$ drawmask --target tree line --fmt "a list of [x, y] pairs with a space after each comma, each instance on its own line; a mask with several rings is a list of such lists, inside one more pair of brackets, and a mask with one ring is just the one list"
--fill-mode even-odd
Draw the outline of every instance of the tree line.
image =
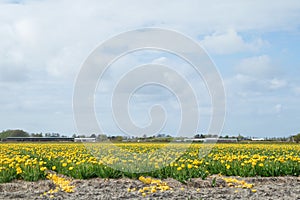
[[[16, 130], [7, 130], [0, 132], [0, 139], [4, 139], [8, 137], [61, 137], [60, 135], [59, 133], [44, 133], [46, 134], [40, 133], [29, 133], [23, 130], [18, 129]], [[67, 136], [62, 136], [62, 137], [66, 137]]]
[[[16, 130], [7, 130], [0, 132], [0, 139], [4, 139], [8, 137], [67, 137], [62, 135], [62, 136], [58, 133], [44, 133], [46, 134], [40, 133], [29, 133], [23, 130], [18, 129]], [[108, 140], [115, 141], [122, 141], [123, 139], [127, 139], [126, 137], [118, 136], [108, 136], [104, 134], [100, 134], [96, 135], [97, 134], [91, 134], [90, 136], [91, 138], [95, 138], [99, 141], [104, 141]], [[172, 138], [170, 135], [160, 134], [155, 137], [148, 137], [144, 136], [140, 138], [135, 138], [141, 140], [145, 139], [149, 139]], [[291, 136], [289, 141], [293, 141], [299, 143], [300, 141], [300, 133], [293, 136]], [[208, 135], [198, 134], [193, 137], [195, 138], [202, 138], [217, 137], [217, 135]], [[277, 141], [279, 140], [284, 141], [288, 141], [287, 138], [283, 137], [285, 138], [269, 138], [266, 140], [272, 140]], [[230, 137], [226, 135], [224, 138], [238, 138], [236, 139], [241, 140], [245, 139], [243, 136], [239, 135], [236, 137]], [[75, 137], [83, 138], [87, 136], [83, 135], [79, 135], [73, 134], [74, 135], [71, 137], [77, 138]]]

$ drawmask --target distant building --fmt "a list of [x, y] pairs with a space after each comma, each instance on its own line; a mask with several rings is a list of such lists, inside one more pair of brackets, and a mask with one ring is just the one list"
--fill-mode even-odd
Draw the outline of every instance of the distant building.
[[239, 141], [235, 138], [188, 138], [183, 140], [186, 142], [196, 142], [211, 143], [235, 143]]
[[2, 140], [5, 142], [73, 142], [74, 140], [74, 138], [66, 137], [8, 137]]
[[96, 138], [74, 138], [74, 142], [96, 142]]
[[253, 138], [250, 140], [255, 141], [264, 141], [266, 139], [262, 138]]

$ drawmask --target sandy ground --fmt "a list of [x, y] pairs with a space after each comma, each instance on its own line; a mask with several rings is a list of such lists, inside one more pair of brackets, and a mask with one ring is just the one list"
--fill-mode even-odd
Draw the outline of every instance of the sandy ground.
[[236, 178], [240, 180], [244, 180], [248, 183], [253, 183], [254, 187], [251, 189], [246, 189], [229, 187], [223, 179], [217, 178], [215, 183], [215, 187], [212, 187], [212, 177], [206, 180], [198, 179], [193, 179], [186, 183], [188, 184], [183, 184], [173, 179], [168, 179], [164, 180], [172, 189], [172, 190], [148, 194], [144, 198], [139, 191], [128, 192], [128, 188], [137, 188], [137, 190], [147, 186], [138, 180], [126, 179], [111, 179], [107, 180], [98, 178], [87, 180], [73, 180], [72, 183], [75, 187], [75, 191], [72, 193], [59, 192], [50, 197], [50, 195], [43, 195], [43, 194], [56, 186], [49, 180], [44, 180], [36, 182], [28, 182], [17, 180], [10, 183], [0, 184], [0, 199], [61, 199], [68, 200], [74, 199], [78, 200], [95, 199], [268, 199], [272, 200], [277, 199], [300, 199], [300, 177], [287, 177], [265, 178], [256, 177], [254, 178]]

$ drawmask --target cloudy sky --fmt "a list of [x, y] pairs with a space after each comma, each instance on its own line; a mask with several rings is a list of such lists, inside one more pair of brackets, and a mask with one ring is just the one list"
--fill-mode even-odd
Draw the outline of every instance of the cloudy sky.
[[[252, 136], [287, 136], [300, 132], [300, 56], [300, 1], [248, 1], [244, 4], [240, 1], [185, 1], [142, 1], [138, 0], [126, 1], [106, 1], [92, 0], [88, 1], [50, 0], [0, 0], [0, 130], [20, 128], [30, 132], [59, 132], [66, 135], [77, 133], [73, 115], [72, 102], [75, 81], [82, 65], [89, 55], [99, 44], [115, 35], [129, 30], [150, 27], [156, 27], [174, 30], [186, 35], [199, 43], [207, 52], [222, 76], [226, 93], [226, 117], [222, 134]], [[209, 96], [201, 79], [191, 70], [189, 65], [176, 56], [156, 51], [143, 51], [124, 56], [115, 62], [107, 72], [103, 80], [104, 87], [99, 87], [95, 93], [95, 106], [97, 118], [106, 126], [105, 132], [115, 133], [119, 131], [112, 125], [110, 106], [106, 104], [114, 82], [127, 70], [135, 66], [147, 63], [158, 63], [174, 67], [196, 87], [200, 111], [199, 132], [205, 132], [209, 123], [210, 109]], [[130, 105], [132, 118], [137, 125], [145, 126], [149, 123], [148, 108], [155, 104], [163, 105], [169, 117], [164, 132], [171, 132], [178, 127], [178, 103], [172, 93], [160, 87], [149, 86], [143, 88], [133, 96]], [[194, 85], [199, 82], [199, 87]]]

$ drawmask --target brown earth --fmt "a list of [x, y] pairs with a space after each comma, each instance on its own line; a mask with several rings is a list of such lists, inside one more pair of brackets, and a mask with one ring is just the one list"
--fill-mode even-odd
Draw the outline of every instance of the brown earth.
[[[207, 180], [195, 179], [190, 180], [187, 184], [183, 184], [173, 179], [167, 179], [162, 181], [166, 182], [172, 189], [172, 190], [147, 194], [145, 198], [138, 190], [147, 186], [138, 180], [126, 179], [111, 179], [107, 180], [98, 178], [87, 180], [73, 180], [71, 184], [75, 186], [75, 190], [73, 193], [59, 192], [50, 197], [50, 194], [45, 195], [43, 193], [55, 188], [55, 186], [50, 180], [43, 180], [36, 182], [27, 182], [19, 180], [16, 180], [10, 183], [0, 184], [0, 200], [15, 199], [54, 199], [69, 200], [74, 199], [78, 200], [95, 199], [179, 199], [249, 199], [268, 199], [272, 200], [277, 199], [300, 199], [300, 177], [279, 177], [263, 178], [259, 177], [249, 178], [244, 178], [234, 177], [240, 180], [244, 180], [248, 183], [254, 184], [254, 187], [250, 189], [246, 189], [229, 187], [223, 179], [219, 177], [213, 182], [213, 177], [209, 177]], [[128, 192], [128, 188], [136, 188], [136, 191]]]

